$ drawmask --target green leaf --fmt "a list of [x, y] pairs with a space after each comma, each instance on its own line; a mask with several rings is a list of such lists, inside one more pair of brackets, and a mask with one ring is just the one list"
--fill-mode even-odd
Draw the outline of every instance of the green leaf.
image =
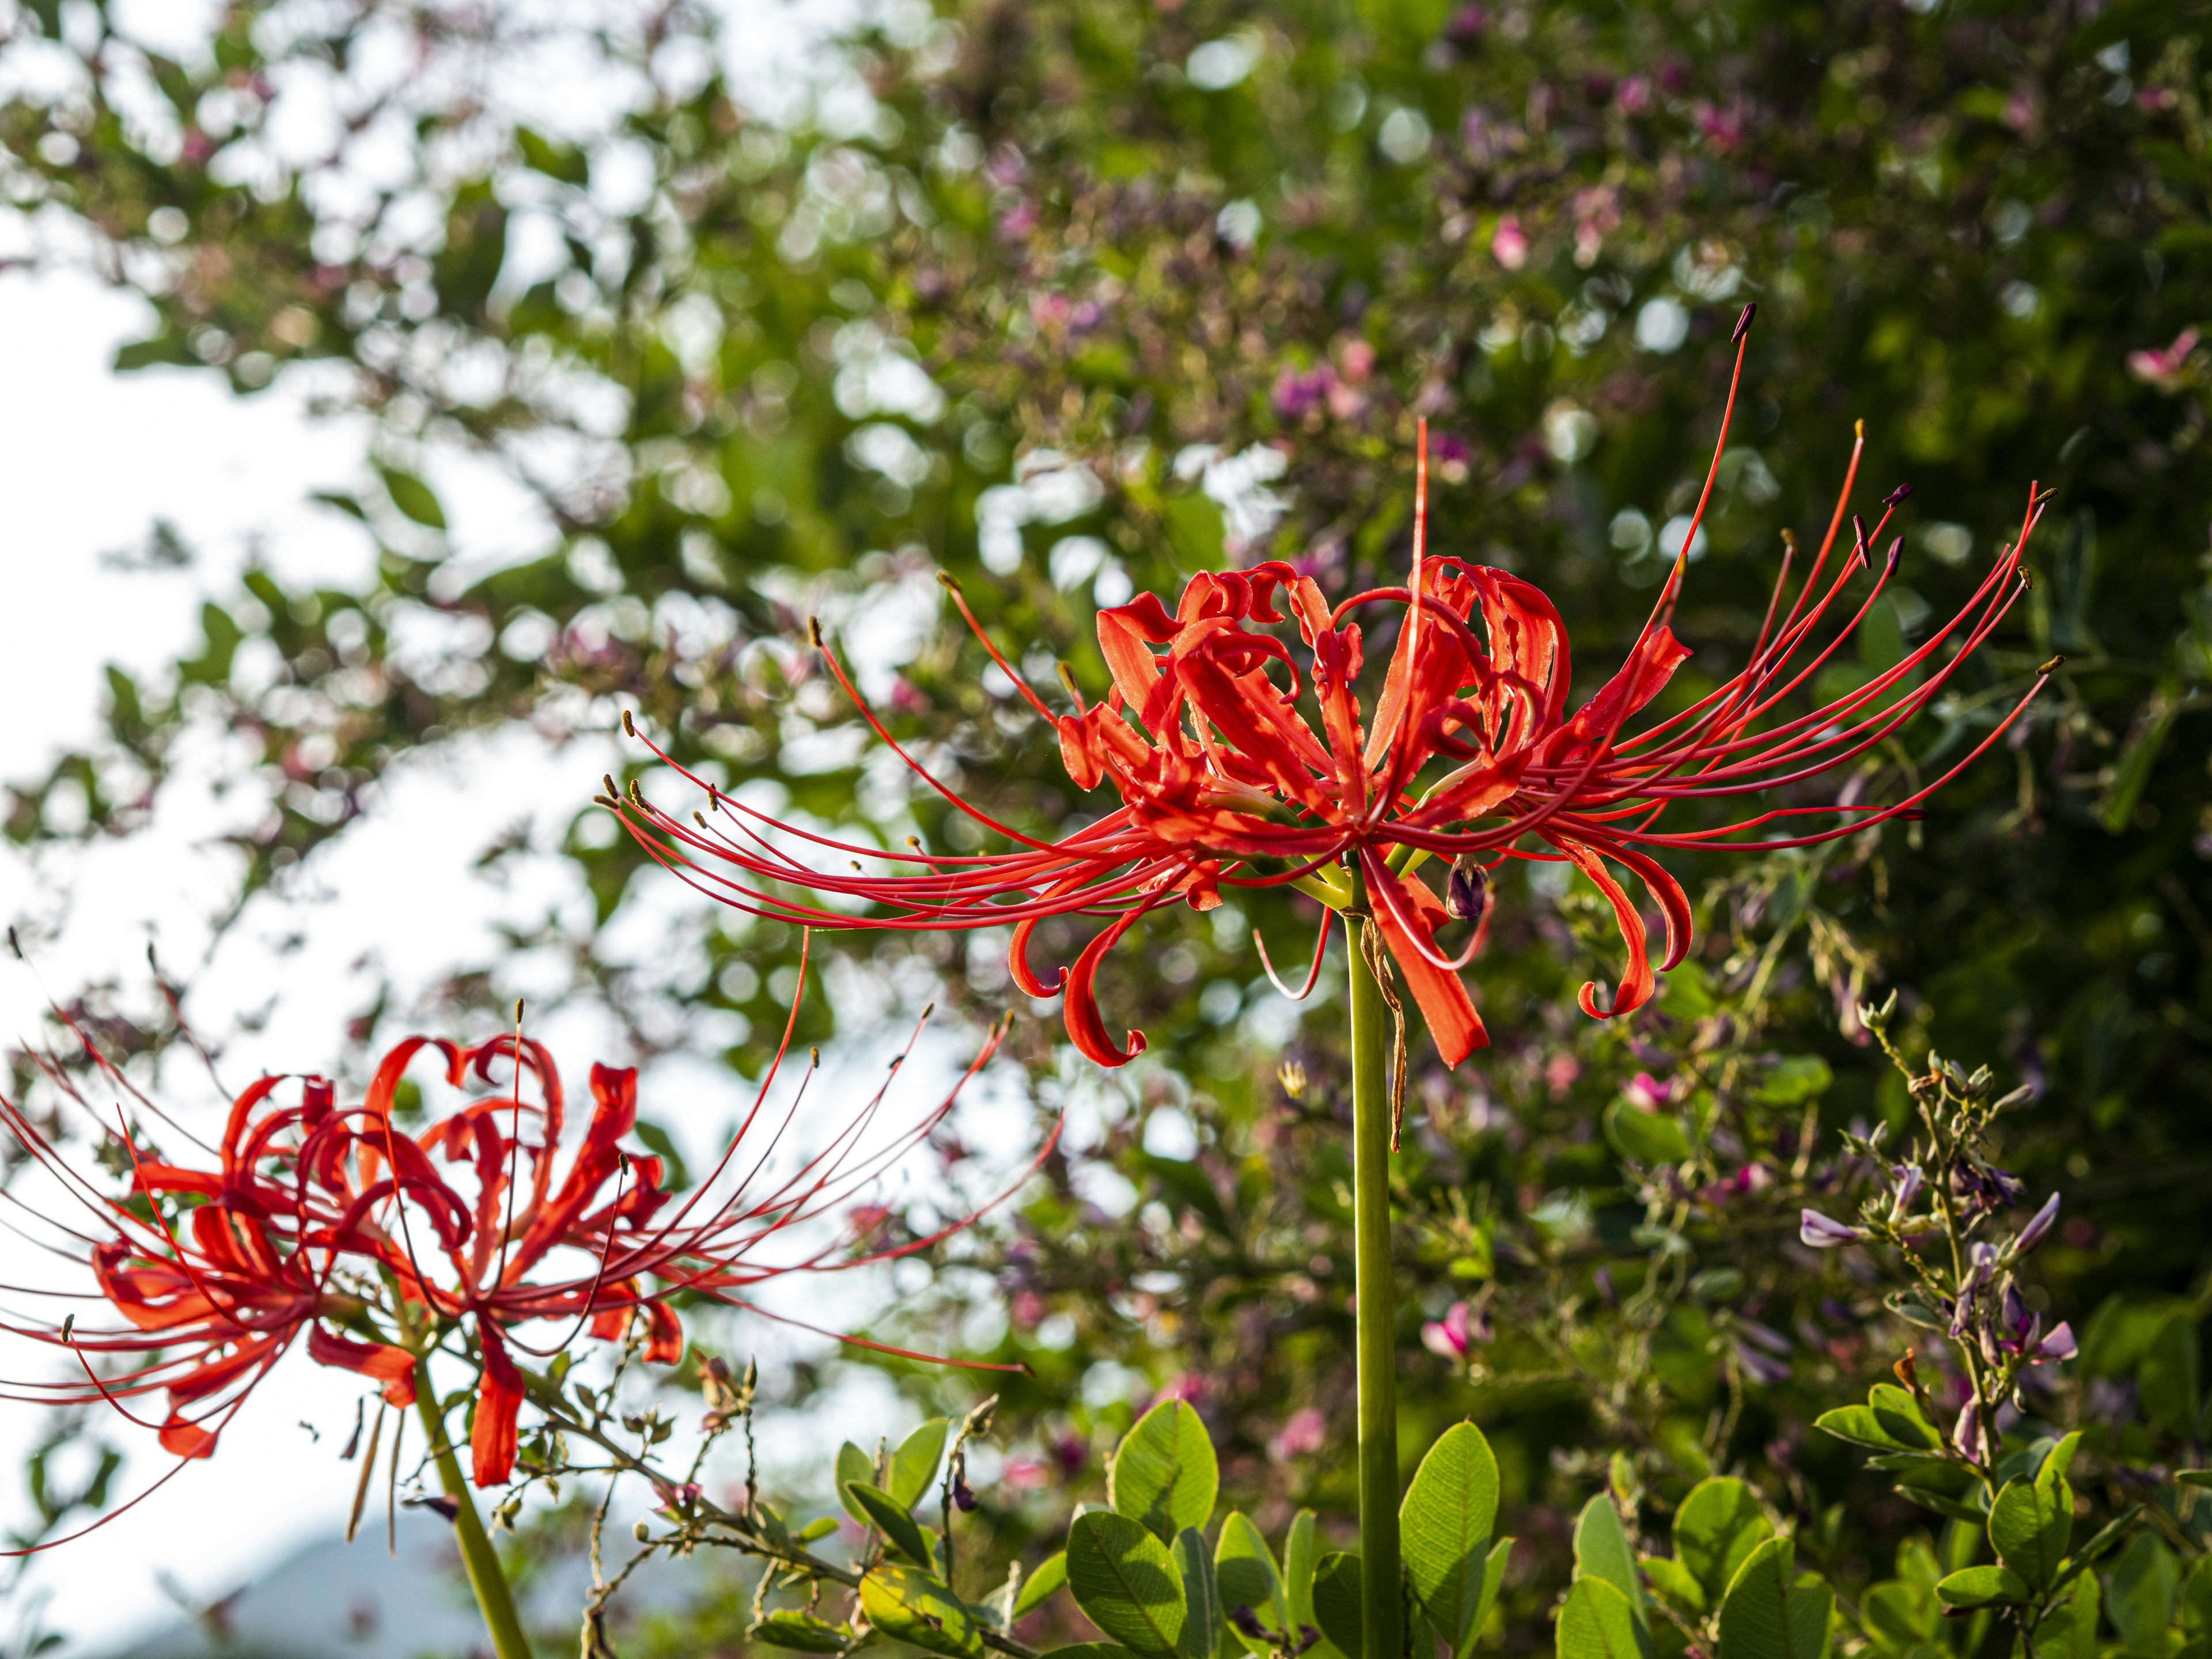
[[2039, 1486], [2064, 1480], [2082, 1437], [2079, 1430], [2064, 1436], [2049, 1452], [2038, 1469], [2036, 1479]]
[[2185, 1639], [2191, 1642], [2212, 1639], [2212, 1556], [2200, 1558], [2185, 1581], [2181, 1594], [2180, 1624]]
[[1178, 1534], [1171, 1548], [1182, 1587], [1186, 1619], [1179, 1650], [1185, 1659], [1212, 1659], [1223, 1643], [1224, 1623], [1220, 1595], [1214, 1574], [1212, 1559], [1202, 1534], [1188, 1526]]
[[2017, 1573], [2003, 1566], [1984, 1565], [1952, 1572], [1936, 1584], [1935, 1593], [1946, 1607], [1972, 1608], [1996, 1604], [2022, 1604], [2031, 1597], [2030, 1587]]
[[2193, 1314], [2182, 1310], [2167, 1317], [2153, 1337], [2137, 1367], [2137, 1384], [2145, 1414], [2154, 1425], [2178, 1437], [2188, 1437], [2194, 1428], [2199, 1403], [2199, 1346]]
[[947, 1419], [927, 1419], [907, 1436], [893, 1455], [888, 1490], [893, 1500], [909, 1510], [927, 1491], [938, 1472], [950, 1426]]
[[1455, 1652], [1455, 1659], [1468, 1659], [1489, 1618], [1500, 1590], [1515, 1540], [1510, 1537], [1497, 1540], [1492, 1547], [1485, 1565], [1482, 1586], [1474, 1619], [1464, 1640]]
[[847, 1441], [842, 1444], [835, 1460], [834, 1474], [841, 1504], [851, 1517], [864, 1527], [874, 1524], [870, 1514], [846, 1493], [848, 1483], [873, 1484], [877, 1476], [873, 1462], [853, 1443]]
[[847, 1646], [847, 1633], [840, 1627], [802, 1611], [784, 1610], [768, 1613], [757, 1620], [747, 1633], [749, 1638], [769, 1646], [810, 1653], [842, 1653]]
[[1347, 1659], [1362, 1659], [1363, 1630], [1361, 1610], [1361, 1561], [1358, 1556], [1344, 1553], [1332, 1553], [1322, 1557], [1316, 1571], [1313, 1587], [1314, 1620], [1324, 1636]]
[[1649, 1166], [1676, 1163], [1690, 1158], [1692, 1150], [1686, 1133], [1674, 1115], [1644, 1110], [1626, 1100], [1616, 1100], [1606, 1110], [1601, 1120], [1606, 1137], [1618, 1152], [1635, 1163]]
[[869, 1483], [848, 1480], [843, 1490], [851, 1503], [859, 1506], [867, 1522], [881, 1533], [888, 1545], [909, 1559], [915, 1565], [927, 1569], [934, 1566], [922, 1530], [904, 1506], [898, 1504], [893, 1498]]
[[2175, 1472], [2174, 1478], [2179, 1484], [2202, 1488], [2212, 1487], [2212, 1468], [2202, 1469], [2185, 1469]]
[[[1266, 1629], [1295, 1637], [1282, 1578], [1263, 1536], [1243, 1512], [1232, 1510], [1223, 1523], [1214, 1553], [1215, 1578], [1224, 1616], [1238, 1608], [1249, 1608]], [[1265, 1638], [1255, 1638], [1231, 1626], [1231, 1629], [1241, 1644], [1262, 1659], [1277, 1645]]]
[[1080, 1609], [1103, 1632], [1151, 1659], [1178, 1659], [1186, 1613], [1183, 1590], [1175, 1561], [1165, 1545], [1142, 1524], [1112, 1511], [1094, 1510], [1078, 1516], [1071, 1527], [1066, 1559], [1068, 1584]]
[[572, 145], [550, 140], [527, 127], [516, 127], [514, 136], [526, 167], [569, 185], [582, 185], [588, 181], [588, 163], [581, 150]]
[[1449, 1648], [1456, 1653], [1464, 1649], [1477, 1627], [1490, 1538], [1497, 1511], [1499, 1486], [1496, 1459], [1479, 1428], [1464, 1421], [1446, 1431], [1425, 1454], [1401, 1503], [1401, 1521], [1403, 1557], [1417, 1599]]
[[1024, 1583], [1012, 1606], [1009, 1623], [1034, 1611], [1066, 1583], [1066, 1554], [1063, 1550], [1050, 1556]]
[[1895, 1579], [1874, 1585], [1860, 1600], [1861, 1621], [1871, 1642], [1882, 1652], [1902, 1656], [1923, 1645], [1937, 1643], [1942, 1629], [1942, 1609], [1930, 1588]]
[[808, 1523], [793, 1536], [795, 1541], [802, 1545], [809, 1544], [828, 1536], [836, 1531], [839, 1523], [835, 1516], [823, 1516]]
[[2166, 1651], [2179, 1579], [2179, 1567], [2172, 1553], [2154, 1534], [2146, 1531], [2138, 1534], [2114, 1565], [2107, 1589], [2105, 1613], [2130, 1653], [2161, 1656]]
[[1650, 1659], [1650, 1640], [1629, 1600], [1608, 1579], [1583, 1576], [1574, 1582], [1559, 1614], [1557, 1634], [1557, 1659]]
[[2045, 1622], [2046, 1630], [2056, 1623], [2056, 1642], [2047, 1638], [2038, 1643], [2039, 1651], [2049, 1659], [2098, 1659], [2100, 1588], [2094, 1575], [2084, 1575], [2078, 1580], [2071, 1596]]
[[1213, 1448], [1197, 1413], [1188, 1402], [1178, 1400], [1160, 1402], [1137, 1422], [1115, 1451], [1109, 1472], [1109, 1498], [1114, 1511], [1139, 1522], [1164, 1544], [1185, 1527], [1203, 1527], [1211, 1516], [1218, 1489], [1218, 1468]]
[[1695, 1575], [1676, 1559], [1659, 1557], [1644, 1557], [1639, 1561], [1647, 1585], [1664, 1601], [1694, 1616], [1702, 1616], [1708, 1605], [1706, 1593]]
[[942, 1582], [928, 1572], [893, 1565], [880, 1565], [864, 1576], [860, 1587], [860, 1604], [871, 1625], [888, 1635], [935, 1653], [970, 1659], [983, 1653], [982, 1628], [969, 1608]]
[[1743, 1562], [1772, 1530], [1759, 1508], [1755, 1494], [1745, 1482], [1733, 1478], [1714, 1478], [1700, 1482], [1685, 1498], [1674, 1518], [1673, 1534], [1676, 1560], [1693, 1576], [1702, 1594], [1699, 1607], [1718, 1607]]
[[2050, 1484], [2016, 1478], [2005, 1483], [1991, 1507], [1988, 1526], [1989, 1536], [2001, 1563], [2037, 1589], [2048, 1588], [2055, 1580], [2070, 1539], [2072, 1516], [2072, 1488], [2063, 1478]]
[[427, 527], [443, 531], [447, 521], [437, 496], [426, 483], [413, 474], [380, 465], [377, 470], [390, 499], [401, 514], [412, 521]]
[[1077, 1644], [1048, 1650], [1042, 1659], [1127, 1659], [1133, 1650], [1117, 1644], [1100, 1642]]
[[1170, 499], [1163, 511], [1169, 540], [1180, 566], [1186, 571], [1214, 568], [1220, 563], [1225, 526], [1221, 507], [1203, 494], [1194, 492]]
[[1284, 1589], [1291, 1627], [1289, 1633], [1297, 1638], [1302, 1629], [1319, 1629], [1313, 1601], [1317, 1556], [1317, 1522], [1314, 1510], [1302, 1509], [1297, 1513], [1286, 1534], [1284, 1560]]
[[1720, 1608], [1718, 1659], [1821, 1659], [1830, 1643], [1833, 1597], [1829, 1588], [1808, 1574], [1800, 1577], [1794, 1571], [1794, 1547], [1789, 1539], [1771, 1539], [1756, 1547], [1746, 1559], [1728, 1588]]
[[1578, 1516], [1573, 1540], [1576, 1578], [1595, 1577], [1610, 1584], [1626, 1598], [1639, 1630], [1648, 1630], [1648, 1616], [1643, 1602], [1636, 1557], [1610, 1497], [1601, 1492], [1590, 1499]]

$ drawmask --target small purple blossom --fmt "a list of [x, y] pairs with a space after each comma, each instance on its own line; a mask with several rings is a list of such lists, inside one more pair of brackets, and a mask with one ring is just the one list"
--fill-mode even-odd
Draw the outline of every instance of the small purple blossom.
[[2029, 1351], [2028, 1361], [2031, 1365], [2064, 1361], [2075, 1358], [2078, 1352], [2078, 1345], [2068, 1322], [2060, 1322]]
[[1906, 1164], [1898, 1167], [1895, 1172], [1897, 1182], [1894, 1200], [1893, 1217], [1900, 1220], [1909, 1214], [1924, 1187], [1924, 1173], [1918, 1164]]
[[1339, 383], [1334, 371], [1325, 363], [1304, 372], [1285, 367], [1278, 375], [1272, 391], [1272, 404], [1277, 417], [1287, 421], [1299, 421], [1327, 406]]
[[2022, 1230], [2008, 1254], [2014, 1259], [2022, 1257], [2034, 1250], [2048, 1235], [2056, 1222], [2061, 1203], [2061, 1195], [2054, 1192]]
[[1801, 1210], [1801, 1241], [1808, 1246], [1815, 1249], [1829, 1249], [1862, 1242], [1868, 1237], [1864, 1230], [1838, 1222], [1816, 1211], [1808, 1208]]
[[1771, 1385], [1787, 1382], [1791, 1375], [1790, 1367], [1784, 1361], [1761, 1352], [1745, 1341], [1739, 1340], [1732, 1344], [1733, 1355], [1744, 1375], [1757, 1382]]
[[1952, 1443], [1962, 1456], [1977, 1462], [1983, 1461], [1986, 1449], [1985, 1430], [1978, 1400], [1970, 1398], [1961, 1410], [1951, 1433]]

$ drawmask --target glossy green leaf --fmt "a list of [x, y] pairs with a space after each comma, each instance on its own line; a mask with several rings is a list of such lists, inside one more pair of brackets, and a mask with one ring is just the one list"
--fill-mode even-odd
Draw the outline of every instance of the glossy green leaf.
[[1162, 1401], [1140, 1418], [1115, 1450], [1109, 1473], [1109, 1498], [1115, 1511], [1139, 1522], [1164, 1544], [1185, 1527], [1203, 1527], [1211, 1516], [1218, 1488], [1218, 1468], [1212, 1444], [1196, 1411], [1185, 1401]]
[[1211, 1554], [1202, 1534], [1194, 1528], [1186, 1528], [1177, 1534], [1171, 1549], [1182, 1587], [1186, 1616], [1179, 1649], [1185, 1659], [1213, 1659], [1224, 1639], [1223, 1609]]
[[2045, 1589], [2054, 1583], [2071, 1537], [2072, 1488], [2063, 1478], [2051, 1483], [2017, 1478], [2005, 1483], [1991, 1506], [1988, 1525], [1989, 1538], [2001, 1562], [2035, 1589]]
[[1702, 1593], [1702, 1606], [1718, 1607], [1740, 1567], [1755, 1548], [1771, 1535], [1772, 1529], [1760, 1509], [1755, 1493], [1741, 1480], [1724, 1477], [1703, 1480], [1684, 1498], [1673, 1524], [1675, 1559], [1693, 1576]]
[[1702, 1615], [1709, 1604], [1705, 1592], [1696, 1576], [1677, 1560], [1670, 1558], [1644, 1557], [1639, 1561], [1647, 1587], [1662, 1601], [1696, 1617]]
[[933, 1574], [887, 1563], [872, 1569], [861, 1579], [860, 1603], [870, 1624], [885, 1634], [935, 1653], [971, 1659], [983, 1653], [982, 1626], [963, 1601]]
[[844, 1489], [847, 1498], [866, 1516], [867, 1522], [882, 1534], [887, 1545], [908, 1559], [915, 1565], [928, 1569], [934, 1566], [922, 1529], [905, 1508], [880, 1489], [865, 1482], [848, 1481]]
[[1417, 1601], [1455, 1653], [1465, 1646], [1476, 1629], [1491, 1535], [1498, 1507], [1499, 1483], [1495, 1457], [1479, 1428], [1464, 1421], [1446, 1431], [1425, 1455], [1403, 1499], [1401, 1510], [1401, 1550]]
[[[1231, 1511], [1222, 1525], [1214, 1553], [1215, 1577], [1224, 1619], [1239, 1608], [1249, 1608], [1265, 1629], [1285, 1635], [1291, 1632], [1291, 1613], [1281, 1576], [1267, 1545], [1256, 1527], [1240, 1511]], [[1229, 1627], [1237, 1641], [1261, 1659], [1275, 1647], [1273, 1641], [1240, 1631], [1233, 1624]]]
[[1577, 1522], [1573, 1540], [1576, 1578], [1594, 1577], [1610, 1584], [1626, 1598], [1639, 1629], [1648, 1628], [1648, 1618], [1644, 1604], [1636, 1557], [1610, 1496], [1600, 1492], [1586, 1504]]
[[408, 519], [426, 527], [441, 530], [447, 528], [447, 520], [436, 494], [419, 477], [410, 473], [389, 467], [379, 467], [379, 474], [394, 506]]
[[1051, 1555], [1024, 1582], [1012, 1605], [1010, 1618], [1018, 1620], [1036, 1610], [1066, 1583], [1066, 1556], [1064, 1551]]
[[1650, 1639], [1631, 1603], [1608, 1579], [1585, 1576], [1573, 1583], [1559, 1616], [1557, 1637], [1557, 1659], [1650, 1659]]
[[1071, 1526], [1066, 1559], [1068, 1586], [1083, 1613], [1105, 1634], [1151, 1659], [1178, 1659], [1186, 1617], [1184, 1594], [1176, 1565], [1166, 1545], [1140, 1523], [1112, 1511], [1094, 1510], [1079, 1516]]
[[1967, 1608], [2024, 1603], [2032, 1594], [2029, 1585], [2016, 1573], [2003, 1566], [1984, 1565], [1963, 1569], [1948, 1575], [1936, 1586], [1935, 1593], [1946, 1607]]
[[906, 1437], [892, 1457], [888, 1491], [893, 1500], [910, 1510], [928, 1490], [938, 1472], [951, 1425], [946, 1419], [926, 1420]]
[[1301, 1509], [1294, 1517], [1286, 1536], [1283, 1562], [1284, 1589], [1294, 1638], [1304, 1629], [1319, 1629], [1314, 1605], [1314, 1586], [1318, 1559], [1316, 1517], [1313, 1510]]
[[1331, 1553], [1322, 1557], [1316, 1570], [1313, 1593], [1316, 1623], [1325, 1638], [1347, 1659], [1362, 1659], [1363, 1633], [1361, 1610], [1361, 1562], [1358, 1556], [1345, 1553]]
[[823, 1654], [844, 1652], [848, 1637], [843, 1629], [810, 1613], [796, 1610], [781, 1610], [763, 1615], [747, 1632], [748, 1638], [768, 1646], [803, 1652]]
[[841, 1504], [854, 1521], [864, 1527], [874, 1524], [870, 1514], [846, 1493], [846, 1488], [852, 1481], [871, 1486], [875, 1483], [877, 1472], [873, 1462], [858, 1447], [848, 1440], [841, 1445], [835, 1459], [834, 1477]]
[[1816, 1578], [1795, 1572], [1793, 1544], [1787, 1539], [1772, 1539], [1757, 1547], [1743, 1563], [1729, 1586], [1719, 1613], [1719, 1659], [1822, 1659], [1830, 1644], [1833, 1593]]
[[836, 1530], [839, 1523], [834, 1516], [823, 1516], [810, 1522], [792, 1536], [795, 1541], [802, 1545], [812, 1543], [830, 1535]]
[[2212, 1555], [2200, 1558], [2185, 1579], [2180, 1597], [2179, 1623], [2185, 1641], [2212, 1640]]

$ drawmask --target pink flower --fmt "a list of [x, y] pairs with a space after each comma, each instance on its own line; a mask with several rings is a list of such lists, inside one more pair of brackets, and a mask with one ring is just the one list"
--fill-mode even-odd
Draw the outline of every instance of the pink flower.
[[1041, 1462], [1028, 1457], [1008, 1460], [1003, 1467], [1000, 1476], [1001, 1484], [1011, 1489], [1023, 1491], [1037, 1489], [1046, 1485], [1051, 1478], [1051, 1471]]
[[1643, 76], [1631, 76], [1621, 82], [1616, 92], [1615, 102], [1623, 114], [1632, 118], [1649, 112], [1655, 103], [1653, 87], [1649, 78]]
[[1286, 1462], [1295, 1457], [1321, 1451], [1326, 1438], [1326, 1418], [1318, 1408], [1309, 1407], [1293, 1412], [1279, 1434], [1270, 1443], [1270, 1454], [1279, 1462]]
[[2169, 392], [2179, 389], [2185, 364], [2200, 341], [2200, 332], [2193, 327], [2185, 329], [2163, 350], [2139, 350], [2128, 355], [2128, 368], [2138, 379]]
[[1640, 1072], [1622, 1089], [1624, 1097], [1645, 1113], [1655, 1113], [1672, 1100], [1672, 1085], [1661, 1082], [1647, 1072]]
[[1808, 1207], [1801, 1211], [1801, 1241], [1814, 1249], [1828, 1249], [1861, 1242], [1867, 1236], [1863, 1230], [1840, 1223]]
[[1518, 270], [1527, 263], [1530, 246], [1528, 239], [1520, 225], [1516, 216], [1508, 215], [1499, 222], [1491, 242], [1491, 252], [1500, 265], [1507, 270]]
[[1448, 1359], [1463, 1358], [1475, 1344], [1487, 1342], [1493, 1334], [1486, 1313], [1471, 1311], [1468, 1304], [1462, 1300], [1451, 1305], [1442, 1321], [1425, 1322], [1422, 1328], [1422, 1343], [1431, 1352]]
[[1272, 407], [1279, 418], [1287, 421], [1300, 421], [1325, 406], [1337, 383], [1334, 370], [1324, 365], [1303, 372], [1286, 367], [1279, 372], [1272, 390]]

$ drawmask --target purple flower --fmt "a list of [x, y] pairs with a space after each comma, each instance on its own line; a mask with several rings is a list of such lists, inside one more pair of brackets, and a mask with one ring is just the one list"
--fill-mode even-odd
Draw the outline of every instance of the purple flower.
[[1909, 1213], [1923, 1188], [1925, 1174], [1917, 1164], [1907, 1164], [1898, 1167], [1893, 1212], [1894, 1218], [1900, 1220]]
[[964, 1479], [964, 1474], [956, 1475], [951, 1495], [954, 1503], [963, 1512], [972, 1512], [978, 1504], [975, 1495]]
[[1835, 1248], [1863, 1241], [1867, 1236], [1864, 1230], [1846, 1225], [1811, 1209], [1801, 1209], [1801, 1240], [1805, 1245], [1816, 1249]]
[[1982, 1210], [2015, 1206], [2025, 1198], [2025, 1183], [2008, 1171], [1977, 1162], [1965, 1162], [1954, 1166], [1949, 1180], [1954, 1196]]
[[2061, 1195], [2054, 1192], [2022, 1230], [2008, 1254], [2014, 1259], [2023, 1257], [2036, 1249], [2047, 1236], [2055, 1224], [2061, 1203]]
[[1278, 375], [1272, 391], [1272, 404], [1278, 417], [1286, 421], [1299, 421], [1325, 407], [1338, 384], [1334, 372], [1325, 363], [1304, 372], [1285, 367]]
[[1734, 1356], [1742, 1372], [1754, 1382], [1771, 1385], [1788, 1381], [1791, 1374], [1790, 1366], [1782, 1360], [1760, 1352], [1740, 1339], [1732, 1344]]
[[2063, 1361], [2072, 1358], [2078, 1353], [2078, 1346], [2069, 1322], [2063, 1322], [2056, 1326], [2029, 1351], [2028, 1359], [2031, 1365]]
[[1952, 1443], [1963, 1457], [1978, 1462], [1983, 1460], [1986, 1446], [1985, 1431], [1978, 1401], [1970, 1398], [1961, 1410], [1951, 1434]]

